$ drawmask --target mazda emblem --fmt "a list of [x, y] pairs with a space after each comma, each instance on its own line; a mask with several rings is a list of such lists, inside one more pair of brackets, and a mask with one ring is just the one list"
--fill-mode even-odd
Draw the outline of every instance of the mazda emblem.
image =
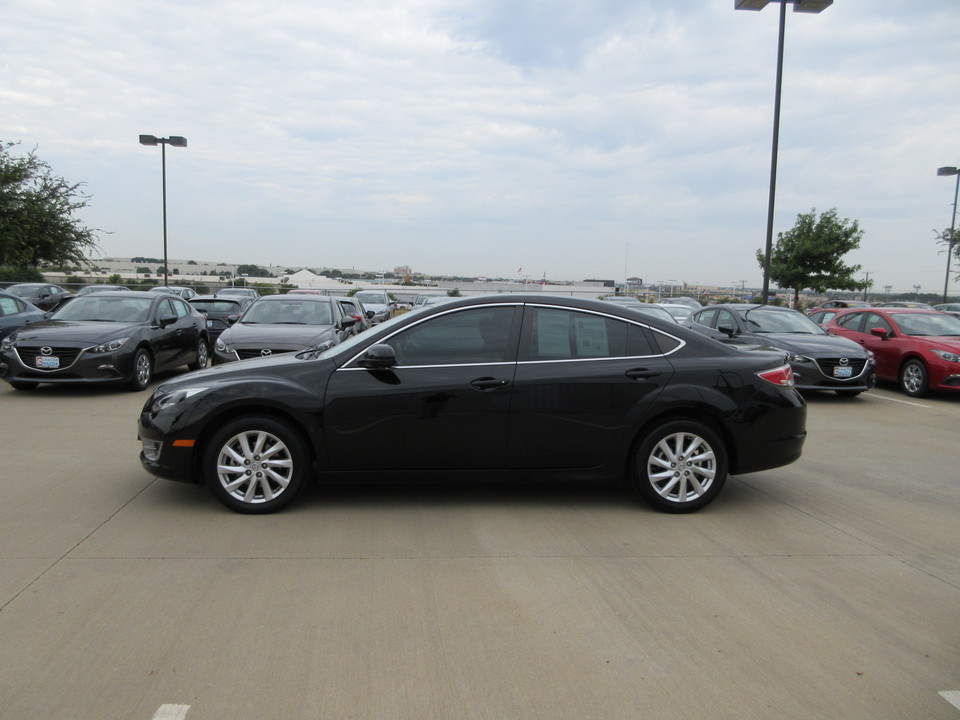
[[41, 348], [41, 354], [47, 356], [51, 355], [53, 351], [51, 347], [46, 346]]
[[844, 357], [845, 358], [840, 358], [839, 363], [841, 366], [845, 366], [849, 365], [849, 359]]
[[272, 353], [271, 349], [268, 348], [266, 349], [261, 350], [261, 355], [265, 357], [271, 355]]

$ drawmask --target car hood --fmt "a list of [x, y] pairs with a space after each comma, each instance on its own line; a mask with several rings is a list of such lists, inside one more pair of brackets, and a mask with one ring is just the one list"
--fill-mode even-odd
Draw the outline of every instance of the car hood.
[[19, 330], [16, 335], [16, 341], [22, 343], [30, 343], [51, 344], [64, 342], [77, 343], [98, 343], [110, 338], [121, 337], [143, 327], [143, 323], [137, 323], [102, 321], [68, 321], [51, 319], [34, 323]]
[[241, 322], [230, 327], [220, 337], [223, 342], [240, 346], [256, 345], [283, 346], [287, 347], [305, 349], [329, 339], [333, 333], [333, 326], [327, 325], [245, 324]]
[[829, 335], [813, 335], [790, 333], [764, 333], [751, 336], [752, 341], [772, 345], [800, 355], [815, 355], [820, 356], [839, 355], [855, 357], [864, 357], [867, 353], [860, 345], [853, 341], [839, 336]]

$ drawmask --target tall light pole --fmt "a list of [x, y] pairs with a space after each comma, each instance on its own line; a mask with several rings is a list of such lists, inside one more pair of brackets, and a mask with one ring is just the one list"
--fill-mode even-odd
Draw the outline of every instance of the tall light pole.
[[167, 232], [166, 191], [165, 148], [167, 144], [176, 147], [187, 147], [187, 138], [180, 136], [171, 136], [167, 138], [159, 138], [153, 135], [139, 135], [139, 141], [141, 145], [153, 146], [160, 145], [162, 152], [162, 205], [163, 227], [163, 251], [164, 273], [164, 286], [168, 286], [168, 279]]
[[779, 135], [783, 58], [786, 10], [787, 3], [793, 3], [795, 12], [819, 13], [832, 4], [833, 0], [734, 0], [736, 10], [761, 10], [771, 1], [780, 3], [778, 46], [775, 92], [774, 114], [767, 224], [765, 241], [764, 262], [761, 304], [766, 305], [768, 301], [775, 200]]
[[951, 222], [950, 235], [948, 242], [947, 262], [943, 298], [943, 303], [947, 303], [951, 265], [951, 261], [955, 240], [954, 236], [956, 224], [958, 193], [960, 190], [960, 169], [954, 166], [938, 167], [937, 176], [956, 176], [957, 178], [955, 189], [955, 194], [953, 204], [953, 210]]

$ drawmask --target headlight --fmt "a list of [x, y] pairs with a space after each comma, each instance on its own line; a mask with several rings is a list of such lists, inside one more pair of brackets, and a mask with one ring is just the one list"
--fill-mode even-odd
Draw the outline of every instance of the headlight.
[[181, 389], [168, 393], [154, 396], [150, 409], [154, 413], [158, 412], [163, 409], [170, 407], [182, 401], [202, 392], [206, 391], [209, 387], [190, 387]]
[[933, 353], [942, 359], [948, 362], [955, 363], [960, 363], [960, 356], [956, 353], [950, 351], [939, 349], [932, 349]]
[[117, 339], [89, 348], [88, 351], [92, 353], [99, 353], [112, 352], [120, 349], [129, 339], [125, 337]]
[[811, 362], [810, 358], [800, 355], [793, 353], [788, 353], [787, 358], [790, 363], [807, 363]]
[[0, 350], [5, 351], [11, 350], [14, 345], [13, 335], [9, 335], [3, 339], [1, 344], [0, 342]]
[[233, 352], [232, 347], [221, 339], [218, 338], [216, 345], [216, 351], [224, 353], [228, 353]]

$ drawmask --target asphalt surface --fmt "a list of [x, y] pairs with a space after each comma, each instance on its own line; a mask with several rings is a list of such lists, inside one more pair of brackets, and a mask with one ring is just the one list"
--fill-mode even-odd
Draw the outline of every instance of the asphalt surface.
[[49, 387], [21, 393], [0, 382], [0, 720], [122, 720], [531, 718], [737, 719], [960, 720], [960, 658], [960, 396], [913, 401], [886, 387], [848, 401], [829, 394], [809, 396], [809, 440], [802, 459], [789, 467], [730, 479], [718, 502], [694, 516], [654, 513], [629, 492], [571, 486], [523, 488], [450, 485], [311, 488], [285, 513], [260, 518], [225, 511], [204, 489], [152, 478], [139, 467], [135, 420], [147, 393]]

